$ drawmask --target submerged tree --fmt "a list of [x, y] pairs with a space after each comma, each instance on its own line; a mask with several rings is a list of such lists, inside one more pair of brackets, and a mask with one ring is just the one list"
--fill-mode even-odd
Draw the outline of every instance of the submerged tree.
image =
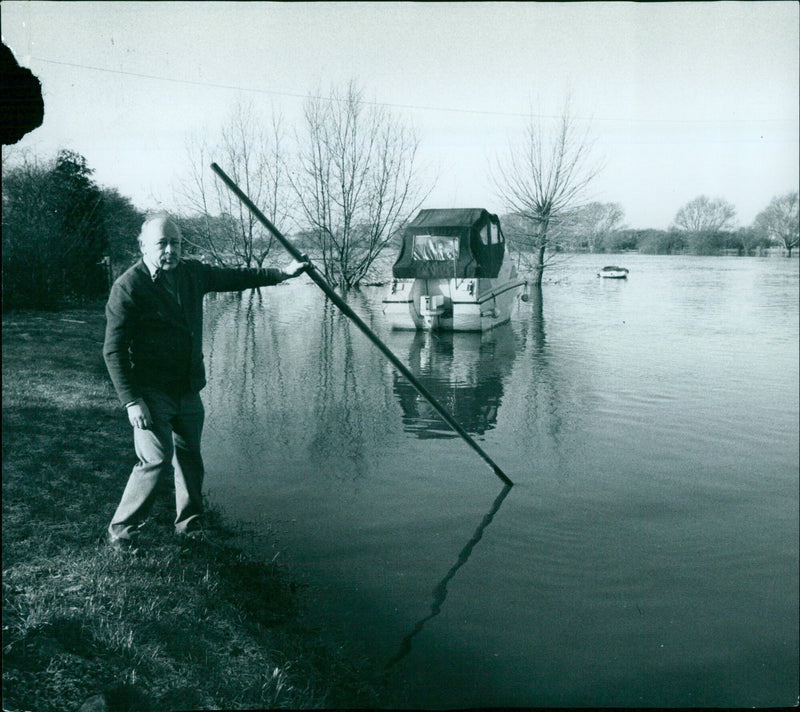
[[343, 291], [356, 287], [364, 280], [376, 259], [420, 204], [424, 196], [420, 186], [417, 154], [419, 142], [414, 132], [391, 115], [384, 107], [366, 104], [358, 87], [352, 81], [344, 91], [333, 89], [329, 98], [313, 97], [306, 102], [304, 132], [298, 137], [299, 151], [297, 170], [291, 175], [291, 183], [300, 207], [300, 221], [313, 258], [320, 262], [322, 271], [329, 282]]
[[791, 258], [792, 250], [797, 247], [800, 236], [800, 224], [798, 218], [798, 192], [794, 191], [773, 198], [770, 203], [756, 218], [754, 222], [754, 228], [768, 237], [771, 241], [776, 242], [787, 250], [787, 255]]
[[735, 206], [721, 198], [711, 199], [704, 195], [701, 195], [680, 208], [673, 221], [673, 225], [676, 229], [689, 233], [714, 233], [729, 230], [733, 227], [736, 214]]
[[680, 208], [676, 214], [672, 226], [672, 230], [682, 233], [690, 252], [697, 254], [719, 254], [728, 244], [732, 244], [730, 231], [733, 227], [736, 214], [735, 206], [721, 198], [711, 199], [705, 195], [701, 195]]
[[492, 177], [498, 196], [512, 215], [506, 216], [507, 236], [519, 249], [532, 255], [532, 284], [541, 284], [543, 273], [551, 255], [559, 248], [559, 241], [566, 233], [565, 229], [576, 208], [583, 202], [588, 187], [601, 169], [601, 163], [593, 158], [593, 143], [588, 130], [580, 131], [567, 99], [560, 116], [554, 120], [548, 121], [531, 114], [525, 127], [522, 141], [510, 145], [504, 160], [497, 161]]

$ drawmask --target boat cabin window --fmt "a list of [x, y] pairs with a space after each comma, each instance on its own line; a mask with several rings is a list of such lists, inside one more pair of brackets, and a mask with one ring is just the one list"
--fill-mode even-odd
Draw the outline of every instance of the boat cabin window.
[[503, 241], [497, 225], [493, 223], [489, 223], [480, 229], [480, 238], [483, 245], [497, 244]]
[[414, 235], [413, 259], [424, 261], [452, 261], [457, 259], [459, 254], [458, 243], [458, 238], [454, 238], [450, 236], [422, 235]]

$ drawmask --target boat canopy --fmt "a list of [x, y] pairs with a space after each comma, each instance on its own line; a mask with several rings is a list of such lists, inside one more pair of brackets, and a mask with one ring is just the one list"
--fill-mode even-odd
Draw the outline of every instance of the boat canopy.
[[498, 217], [481, 208], [462, 209], [433, 209], [421, 210], [403, 232], [400, 251], [393, 267], [393, 277], [398, 278], [446, 279], [451, 278], [496, 278], [504, 260], [505, 242]]

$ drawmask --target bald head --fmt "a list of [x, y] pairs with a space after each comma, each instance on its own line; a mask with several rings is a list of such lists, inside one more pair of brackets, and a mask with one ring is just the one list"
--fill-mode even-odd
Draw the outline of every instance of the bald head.
[[148, 217], [143, 224], [139, 238], [140, 247], [144, 261], [153, 272], [160, 270], [168, 271], [176, 267], [181, 255], [181, 246], [182, 236], [178, 226], [167, 213], [157, 213]]

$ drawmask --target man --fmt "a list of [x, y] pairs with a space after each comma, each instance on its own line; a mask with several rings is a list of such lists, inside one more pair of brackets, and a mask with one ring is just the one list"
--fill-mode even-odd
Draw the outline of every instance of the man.
[[113, 385], [133, 427], [134, 445], [138, 459], [108, 528], [109, 545], [118, 550], [135, 550], [139, 531], [153, 504], [158, 480], [172, 470], [174, 474], [176, 510], [175, 534], [183, 538], [202, 537], [202, 487], [204, 470], [200, 447], [204, 411], [199, 392], [206, 384], [202, 350], [203, 297], [207, 292], [236, 291], [276, 284], [300, 274], [308, 263], [294, 262], [284, 270], [213, 267], [194, 260], [181, 260], [181, 231], [167, 213], [157, 213], [144, 221], [139, 239], [142, 258], [113, 283], [106, 308], [107, 321], [103, 354]]

